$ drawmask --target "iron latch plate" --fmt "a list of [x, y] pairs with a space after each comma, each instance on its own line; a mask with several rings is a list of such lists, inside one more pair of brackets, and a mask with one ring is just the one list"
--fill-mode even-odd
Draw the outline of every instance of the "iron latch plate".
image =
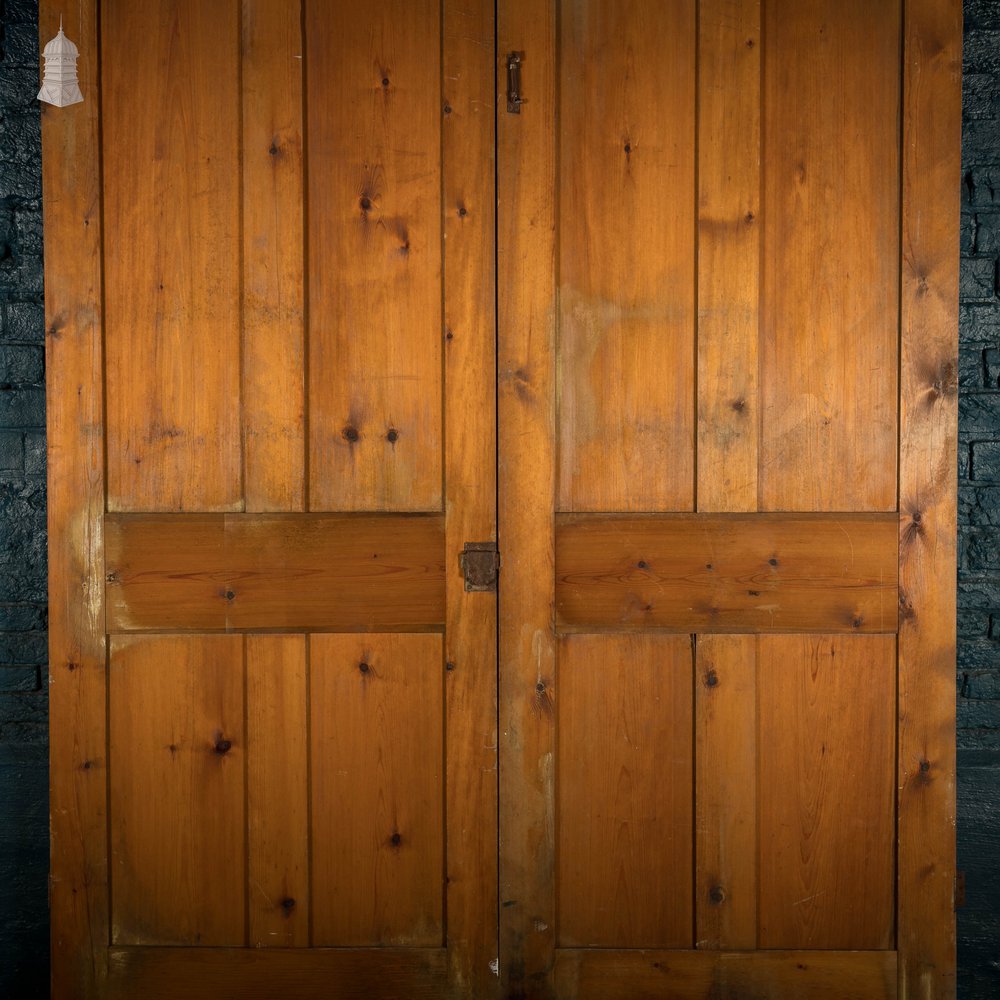
[[467, 542], [459, 558], [460, 566], [463, 573], [466, 592], [496, 592], [497, 582], [500, 565], [500, 559], [497, 542]]

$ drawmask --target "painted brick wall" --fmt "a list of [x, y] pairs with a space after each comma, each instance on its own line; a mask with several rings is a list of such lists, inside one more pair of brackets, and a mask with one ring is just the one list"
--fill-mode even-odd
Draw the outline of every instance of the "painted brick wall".
[[38, 83], [37, 0], [0, 0], [0, 888], [0, 996], [27, 998], [47, 996], [48, 933], [47, 920], [48, 821], [47, 810], [46, 685], [45, 463], [42, 283], [42, 230], [39, 115], [35, 95]]
[[959, 511], [960, 557], [958, 608], [959, 653], [958, 662], [959, 867], [967, 872], [967, 907], [959, 913], [959, 996], [966, 1000], [990, 1000], [1000, 996], [1000, 796], [1000, 301], [997, 296], [1000, 255], [1000, 0], [965, 0], [963, 115], [963, 162], [960, 293], [960, 330]]
[[[0, 888], [0, 995], [28, 999], [47, 995], [47, 801], [45, 660], [46, 654], [43, 344], [39, 124], [37, 105], [37, 0], [0, 0]], [[962, 199], [961, 338], [959, 657], [959, 864], [968, 874], [968, 906], [959, 914], [961, 1000], [993, 1000], [1000, 995], [1000, 794], [1000, 299], [997, 294], [1000, 257], [1000, 0], [965, 0], [966, 17]]]

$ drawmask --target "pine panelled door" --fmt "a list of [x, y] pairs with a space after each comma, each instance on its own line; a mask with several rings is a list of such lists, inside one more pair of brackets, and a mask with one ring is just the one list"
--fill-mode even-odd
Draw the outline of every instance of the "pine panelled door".
[[[79, 51], [83, 104], [43, 110], [49, 434], [53, 995], [57, 1000], [177, 1000], [411, 1000], [942, 1000], [954, 996], [954, 699], [955, 453], [961, 9], [953, 0], [86, 0], [64, 18]], [[54, 35], [62, 7], [42, 0], [41, 37]]]

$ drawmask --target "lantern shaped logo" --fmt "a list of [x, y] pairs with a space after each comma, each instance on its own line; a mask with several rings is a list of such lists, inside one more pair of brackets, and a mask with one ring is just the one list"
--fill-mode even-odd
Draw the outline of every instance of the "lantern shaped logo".
[[43, 51], [44, 63], [44, 72], [42, 86], [37, 96], [39, 100], [59, 107], [63, 107], [84, 101], [79, 87], [76, 67], [79, 51], [76, 45], [64, 35], [61, 18], [58, 35], [47, 43]]

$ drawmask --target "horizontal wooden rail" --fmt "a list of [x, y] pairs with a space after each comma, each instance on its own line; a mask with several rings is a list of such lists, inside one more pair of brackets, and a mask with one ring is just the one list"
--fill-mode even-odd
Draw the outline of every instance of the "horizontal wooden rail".
[[445, 563], [444, 522], [442, 515], [316, 514], [147, 514], [106, 516], [107, 632], [186, 630], [416, 630], [443, 627], [445, 612]]
[[890, 951], [766, 951], [750, 952], [690, 951], [621, 951], [604, 949], [596, 950], [556, 950], [555, 978], [558, 996], [584, 1000], [633, 1000], [637, 997], [661, 997], [673, 1000], [714, 1000], [720, 998], [766, 997], [772, 1000], [893, 1000], [897, 995], [896, 981], [897, 953]]
[[662, 629], [667, 631], [733, 633], [793, 632], [896, 633], [898, 626], [898, 520], [896, 514], [749, 514], [609, 515], [562, 514], [556, 518], [556, 604], [558, 628], [564, 632]]
[[109, 955], [110, 1000], [178, 1000], [275, 1000], [310, 1000], [320, 995], [345, 1000], [437, 1000], [447, 994], [447, 957], [444, 948], [405, 949], [387, 948], [349, 949], [288, 949], [178, 948], [111, 948]]

